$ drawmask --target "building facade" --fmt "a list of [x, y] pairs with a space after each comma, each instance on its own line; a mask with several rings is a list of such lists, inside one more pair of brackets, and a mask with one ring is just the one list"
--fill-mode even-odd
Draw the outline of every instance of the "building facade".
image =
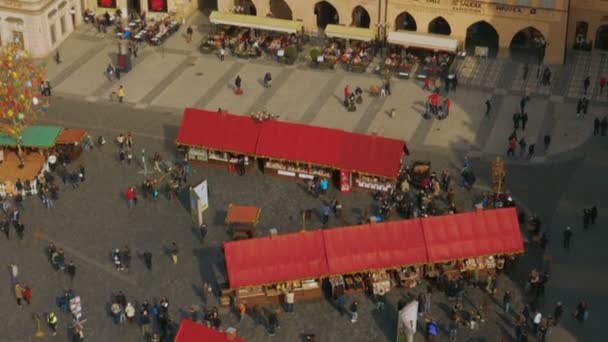
[[17, 41], [35, 57], [43, 57], [55, 50], [82, 21], [82, 16], [77, 14], [82, 12], [82, 0], [0, 0], [0, 44], [12, 41]]
[[[460, 41], [462, 48], [473, 52], [475, 46], [490, 47], [490, 55], [513, 56], [524, 52], [529, 56], [537, 56], [546, 63], [564, 63], [566, 48], [574, 45], [578, 32], [584, 31], [586, 39], [592, 41], [594, 46], [608, 50], [608, 1], [602, 0], [501, 0], [487, 1], [465, 0], [328, 0], [324, 1], [286, 0], [218, 0], [218, 11], [234, 11], [236, 7], [242, 13], [296, 20], [302, 21], [308, 33], [315, 34], [328, 23], [371, 28], [377, 30], [380, 38], [386, 35], [385, 31], [407, 30], [423, 33], [445, 34]], [[601, 24], [605, 21], [607, 26]]]
[[160, 17], [168, 15], [173, 15], [179, 18], [184, 18], [197, 10], [199, 6], [196, 0], [82, 0], [86, 3], [86, 8], [93, 10], [97, 14], [102, 14], [106, 12], [114, 13], [119, 9], [125, 18], [132, 13], [140, 14], [145, 12], [147, 18]]

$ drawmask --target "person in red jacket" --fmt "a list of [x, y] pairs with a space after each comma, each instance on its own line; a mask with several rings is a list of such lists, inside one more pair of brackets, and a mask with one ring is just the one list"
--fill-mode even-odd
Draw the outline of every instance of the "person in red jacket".
[[430, 78], [431, 77], [427, 76], [424, 81], [424, 84], [423, 89], [430, 90]]
[[349, 87], [347, 84], [344, 89], [344, 94], [345, 102], [348, 101], [349, 95], [350, 97], [350, 92]]
[[127, 201], [128, 207], [129, 209], [133, 207], [135, 204], [136, 199], [135, 186], [134, 188], [133, 186], [128, 188], [125, 194]]
[[601, 77], [599, 81], [600, 90], [600, 94], [604, 93], [603, 92], [603, 90], [606, 85], [607, 81], [605, 77]]

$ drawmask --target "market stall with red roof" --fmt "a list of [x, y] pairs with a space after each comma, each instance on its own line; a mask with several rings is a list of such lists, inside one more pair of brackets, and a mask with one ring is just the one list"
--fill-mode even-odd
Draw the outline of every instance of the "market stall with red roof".
[[404, 141], [373, 135], [367, 135], [355, 133], [345, 133], [341, 154], [342, 156], [340, 165], [341, 169], [341, 189], [342, 187], [342, 177], [346, 175], [349, 176], [349, 183], [356, 187], [374, 190], [387, 191], [392, 187], [399, 173], [403, 156], [409, 152]]
[[302, 299], [317, 298], [321, 296], [320, 278], [328, 274], [328, 270], [322, 231], [310, 231], [296, 233], [277, 235], [246, 240], [227, 242], [223, 245], [230, 288], [235, 290], [235, 295], [238, 301], [249, 305], [273, 303], [278, 304], [282, 293], [282, 289], [288, 286], [293, 289], [296, 299]]
[[240, 162], [247, 166], [252, 166], [261, 124], [246, 116], [233, 115], [223, 111], [211, 111], [189, 108], [184, 110], [181, 124], [176, 141], [178, 147], [184, 148], [188, 159], [213, 164], [234, 166]]
[[511, 207], [504, 209], [486, 210], [425, 218], [421, 221], [426, 244], [429, 264], [443, 264], [444, 270], [449, 268], [448, 273], [458, 276], [462, 273], [471, 270], [485, 270], [480, 274], [492, 273], [495, 268], [500, 268], [496, 255], [508, 255], [522, 253], [524, 249], [516, 209]]
[[227, 331], [223, 332], [189, 320], [183, 319], [180, 324], [180, 326], [176, 336], [174, 342], [202, 342], [200, 341], [209, 342], [246, 342], [237, 336], [235, 332]]

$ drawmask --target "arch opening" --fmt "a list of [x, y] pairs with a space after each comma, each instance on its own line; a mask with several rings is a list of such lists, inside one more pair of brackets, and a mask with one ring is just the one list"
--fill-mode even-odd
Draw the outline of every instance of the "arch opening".
[[536, 63], [541, 64], [544, 58], [546, 46], [546, 40], [543, 34], [537, 29], [531, 26], [529, 26], [517, 32], [513, 37], [510, 44], [510, 53], [512, 58], [521, 60], [522, 62], [529, 63]]
[[320, 1], [315, 4], [314, 9], [314, 13], [317, 19], [317, 26], [323, 30], [329, 24], [339, 24], [339, 16], [337, 11], [335, 7], [326, 1]]
[[430, 22], [428, 27], [428, 31], [429, 33], [445, 35], [450, 35], [451, 33], [451, 28], [448, 22], [442, 17], [437, 17]]
[[367, 10], [363, 7], [362, 6], [358, 6], [353, 9], [352, 16], [352, 26], [364, 28], [369, 28], [371, 23], [371, 19], [369, 14]]
[[395, 29], [397, 30], [416, 31], [417, 29], [417, 25], [415, 20], [411, 14], [407, 12], [401, 12], [397, 17], [395, 21]]
[[292, 12], [290, 6], [284, 1], [286, 0], [270, 0], [270, 11], [269, 16], [276, 18], [283, 19], [291, 20], [293, 19]]
[[465, 49], [469, 55], [474, 54], [476, 47], [488, 47], [488, 57], [496, 57], [499, 46], [499, 35], [496, 29], [492, 25], [485, 21], [479, 21], [474, 23], [467, 28], [467, 33], [465, 41]]

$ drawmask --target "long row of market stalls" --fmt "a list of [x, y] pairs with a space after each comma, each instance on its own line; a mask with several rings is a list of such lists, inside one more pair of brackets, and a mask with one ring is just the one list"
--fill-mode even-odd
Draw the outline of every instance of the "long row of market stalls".
[[414, 287], [422, 277], [435, 278], [442, 276], [449, 280], [474, 275], [482, 279], [502, 268], [505, 256], [523, 253], [523, 243], [515, 207], [407, 220], [392, 221], [321, 230], [299, 232], [224, 243], [224, 252], [229, 283], [229, 290], [224, 291], [223, 295], [233, 295], [236, 301], [249, 305], [278, 303], [286, 290], [293, 291], [297, 301], [322, 297], [322, 283], [325, 278], [330, 285], [333, 296], [354, 292], [376, 293], [389, 291], [392, 286]]
[[340, 191], [350, 191], [352, 187], [386, 191], [392, 187], [398, 177], [403, 156], [409, 152], [404, 141], [377, 136], [347, 132], [342, 130], [312, 126], [302, 124], [276, 121], [256, 121], [250, 117], [190, 108], [184, 110], [182, 121], [176, 142], [179, 147], [184, 148], [188, 159], [208, 164], [226, 166], [233, 168], [240, 162], [247, 168], [253, 168], [255, 158], [262, 164], [264, 173], [284, 177], [307, 180], [316, 177], [320, 179], [338, 180]]

